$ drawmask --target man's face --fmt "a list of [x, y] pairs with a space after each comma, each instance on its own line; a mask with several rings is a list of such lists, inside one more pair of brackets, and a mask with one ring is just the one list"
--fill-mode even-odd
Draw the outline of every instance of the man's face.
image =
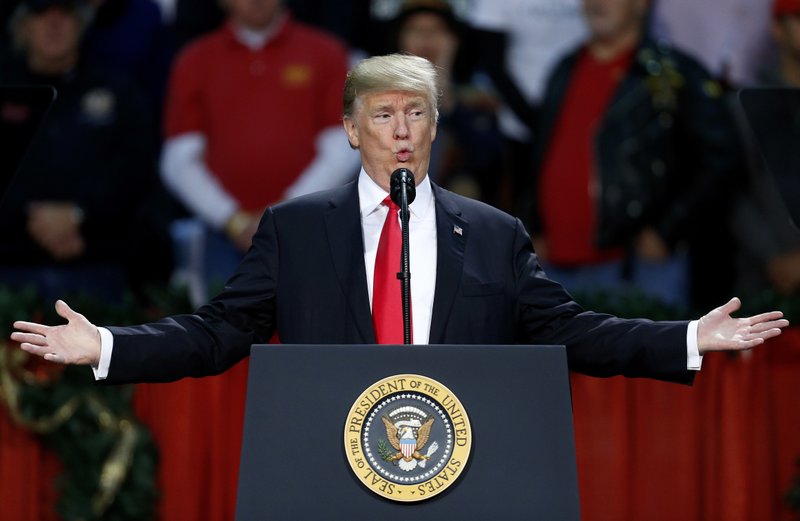
[[641, 26], [643, 22], [648, 4], [647, 0], [583, 0], [584, 12], [589, 28], [592, 39], [603, 40], [613, 40], [617, 37]]
[[391, 173], [399, 168], [406, 168], [413, 171], [417, 184], [423, 179], [427, 173], [432, 142], [436, 134], [435, 115], [426, 98], [419, 94], [397, 91], [385, 91], [361, 96], [356, 102], [354, 116], [344, 119], [344, 126], [351, 144], [360, 151], [362, 164], [366, 172], [375, 182], [389, 192]]
[[456, 36], [450, 31], [444, 19], [436, 14], [425, 12], [421, 12], [408, 17], [402, 27], [399, 37], [399, 51], [408, 53], [425, 58], [436, 65], [445, 68], [451, 68], [457, 44]]
[[257, 30], [266, 28], [274, 21], [280, 10], [282, 4], [282, 0], [224, 0], [230, 14], [234, 20], [245, 27]]
[[24, 33], [29, 56], [35, 63], [47, 63], [60, 62], [73, 53], [77, 52], [80, 38], [81, 27], [77, 16], [73, 11], [59, 7], [51, 7], [40, 13], [32, 13], [27, 17], [24, 27]]
[[800, 13], [796, 14], [782, 16], [773, 22], [773, 36], [777, 43], [781, 52], [785, 55], [792, 57], [794, 61], [800, 62]]

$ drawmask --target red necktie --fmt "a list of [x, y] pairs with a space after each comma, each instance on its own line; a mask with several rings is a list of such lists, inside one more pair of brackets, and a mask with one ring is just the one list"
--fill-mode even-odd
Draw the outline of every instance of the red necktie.
[[373, 322], [377, 344], [404, 344], [401, 292], [401, 285], [397, 275], [400, 270], [400, 259], [402, 239], [401, 230], [398, 220], [399, 207], [387, 196], [382, 204], [387, 205], [389, 209], [380, 237], [376, 256], [373, 283]]

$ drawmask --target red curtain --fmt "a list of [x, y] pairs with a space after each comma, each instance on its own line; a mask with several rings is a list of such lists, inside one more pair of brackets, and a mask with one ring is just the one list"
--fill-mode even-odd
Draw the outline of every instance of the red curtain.
[[[577, 457], [583, 519], [587, 521], [615, 520], [686, 521], [794, 520], [782, 497], [796, 472], [794, 462], [800, 453], [800, 327], [746, 356], [707, 355], [703, 369], [692, 388], [644, 380], [597, 379], [580, 376], [572, 377]], [[149, 425], [162, 451], [159, 479], [163, 494], [159, 508], [160, 519], [174, 521], [233, 520], [246, 382], [247, 364], [243, 363], [219, 377], [183, 381], [167, 385], [138, 385], [134, 406], [143, 421]], [[11, 424], [4, 410], [0, 409], [0, 519], [20, 521], [57, 521], [52, 511], [56, 497], [50, 482], [59, 469], [56, 460], [34, 437]]]

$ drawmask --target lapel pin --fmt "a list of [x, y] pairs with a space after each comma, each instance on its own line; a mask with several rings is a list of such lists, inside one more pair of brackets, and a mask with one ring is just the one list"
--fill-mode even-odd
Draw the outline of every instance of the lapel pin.
[[458, 236], [463, 236], [463, 231], [461, 227], [457, 225], [454, 225], [453, 232], [455, 234], [460, 235]]

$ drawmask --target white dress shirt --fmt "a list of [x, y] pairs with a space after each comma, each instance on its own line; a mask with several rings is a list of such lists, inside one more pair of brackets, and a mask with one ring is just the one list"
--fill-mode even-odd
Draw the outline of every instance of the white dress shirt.
[[[409, 207], [409, 237], [411, 288], [412, 338], [414, 344], [428, 344], [435, 287], [437, 262], [436, 221], [433, 195], [429, 178], [426, 176], [416, 189], [416, 197]], [[387, 206], [382, 204], [388, 194], [367, 175], [362, 168], [358, 181], [358, 187], [364, 248], [364, 257], [370, 305], [372, 305], [374, 271], [377, 248], [388, 210]], [[399, 258], [397, 262], [399, 272], [400, 262]]]

